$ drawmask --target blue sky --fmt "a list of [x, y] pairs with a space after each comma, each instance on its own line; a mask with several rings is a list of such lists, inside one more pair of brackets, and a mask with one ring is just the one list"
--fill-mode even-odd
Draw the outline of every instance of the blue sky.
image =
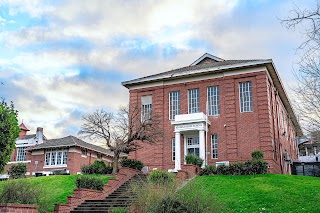
[[12, 100], [19, 111], [19, 122], [23, 121], [33, 134], [38, 126], [44, 127], [44, 133], [49, 138], [63, 137], [71, 134], [76, 135], [80, 128], [82, 115], [100, 108], [112, 111], [128, 102], [128, 90], [120, 85], [123, 81], [188, 65], [207, 52], [225, 59], [241, 59], [272, 58], [275, 64], [288, 93], [295, 82], [292, 71], [301, 53], [296, 49], [303, 40], [299, 32], [293, 32], [280, 25], [279, 18], [287, 17], [294, 2], [302, 7], [315, 5], [315, 1], [230, 0], [200, 1], [151, 1], [126, 1], [78, 0], [52, 1], [29, 0], [27, 4], [24, 0], [1, 0], [0, 5], [0, 80], [5, 84], [0, 86], [0, 96], [8, 101]]

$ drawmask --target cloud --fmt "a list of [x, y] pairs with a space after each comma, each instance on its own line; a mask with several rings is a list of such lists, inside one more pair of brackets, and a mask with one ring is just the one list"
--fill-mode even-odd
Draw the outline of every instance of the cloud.
[[228, 59], [273, 58], [283, 79], [290, 78], [291, 63], [294, 59], [294, 49], [300, 41], [298, 37], [281, 26], [277, 17], [286, 12], [291, 3], [274, 1], [243, 1], [233, 0], [197, 1], [143, 0], [131, 1], [103, 1], [97, 0], [85, 1], [71, 0], [54, 2], [37, 0], [28, 1], [28, 5], [23, 0], [3, 0], [0, 5], [6, 13], [0, 18], [0, 22], [10, 22], [12, 26], [6, 25], [0, 35], [0, 79], [5, 82], [4, 89], [0, 90], [0, 96], [13, 99], [20, 112], [19, 119], [24, 119], [29, 128], [44, 126], [49, 137], [62, 137], [69, 134], [75, 134], [81, 123], [80, 114], [103, 108], [113, 111], [120, 105], [126, 105], [128, 101], [128, 90], [119, 84], [124, 81], [189, 65], [206, 52]]

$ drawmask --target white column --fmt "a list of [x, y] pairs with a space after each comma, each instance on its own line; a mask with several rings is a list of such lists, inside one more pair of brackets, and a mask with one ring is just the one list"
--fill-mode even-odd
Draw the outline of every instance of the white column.
[[[204, 132], [205, 134], [204, 130], [199, 130], [199, 157], [204, 160], [205, 160], [205, 137], [203, 136], [205, 136]], [[203, 164], [204, 166], [204, 163]]]
[[180, 138], [180, 132], [175, 132], [175, 170], [178, 171], [176, 170], [181, 170], [181, 153]]
[[308, 150], [306, 146], [305, 148], [306, 156], [310, 156], [308, 154]]
[[184, 161], [183, 161], [185, 165], [186, 163], [185, 158], [187, 154], [187, 138], [184, 134], [184, 153], [183, 157]]

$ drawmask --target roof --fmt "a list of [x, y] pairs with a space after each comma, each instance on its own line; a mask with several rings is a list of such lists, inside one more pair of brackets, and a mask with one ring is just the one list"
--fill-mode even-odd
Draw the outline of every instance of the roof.
[[20, 129], [26, 131], [31, 131], [23, 124], [25, 123], [21, 123], [19, 126]]
[[26, 140], [31, 139], [36, 137], [36, 134], [32, 134], [30, 135], [26, 135], [18, 138], [18, 140]]
[[[129, 89], [134, 86], [143, 84], [156, 82], [176, 79], [202, 75], [214, 73], [218, 73], [236, 70], [252, 67], [265, 66], [267, 69], [273, 82], [279, 93], [279, 96], [287, 111], [295, 127], [298, 136], [302, 136], [303, 134], [299, 123], [296, 117], [289, 99], [285, 91], [282, 83], [278, 73], [272, 60], [273, 59], [261, 59], [239, 60], [224, 60], [215, 56], [206, 53], [194, 62], [189, 66], [184, 67], [144, 77], [122, 82], [122, 85]], [[210, 63], [199, 63], [207, 58], [211, 59]]]
[[99, 146], [85, 142], [76, 137], [70, 135], [70, 136], [65, 137], [63, 138], [47, 140], [46, 142], [42, 144], [36, 145], [27, 149], [29, 151], [44, 149], [53, 148], [73, 147], [76, 146], [83, 148], [84, 148], [98, 152], [112, 157], [114, 156], [113, 152], [109, 150]]
[[135, 79], [134, 80], [126, 81], [122, 82], [122, 85], [128, 88], [132, 85], [134, 85], [148, 82], [152, 82], [156, 81], [176, 78], [180, 77], [184, 77], [190, 75], [202, 74], [208, 72], [217, 72], [222, 70], [238, 68], [242, 68], [252, 66], [261, 65], [272, 62], [271, 58], [266, 60], [264, 59], [254, 59], [252, 60], [227, 60], [209, 63], [204, 64], [192, 65], [164, 72], [157, 74]]

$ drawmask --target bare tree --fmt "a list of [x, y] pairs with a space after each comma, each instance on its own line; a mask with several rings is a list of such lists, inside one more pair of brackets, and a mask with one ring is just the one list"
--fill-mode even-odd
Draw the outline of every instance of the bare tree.
[[289, 29], [294, 30], [299, 29], [301, 34], [306, 38], [298, 48], [303, 49], [309, 54], [314, 51], [318, 51], [320, 47], [320, 4], [318, 0], [313, 8], [301, 8], [295, 4], [293, 4], [293, 8], [289, 12], [289, 14], [287, 18], [281, 20], [281, 23]]
[[306, 130], [311, 133], [320, 129], [320, 61], [318, 57], [305, 57], [304, 61], [300, 63], [300, 67], [298, 72], [296, 72], [298, 82], [294, 90], [296, 95], [295, 99], [296, 99], [295, 107], [299, 112], [302, 123], [305, 129]]
[[299, 117], [305, 130], [306, 130], [310, 133], [320, 129], [320, 62], [319, 58], [320, 54], [320, 4], [317, 0], [313, 8], [302, 8], [294, 4], [292, 10], [290, 10], [287, 18], [281, 20], [281, 23], [289, 29], [295, 30], [298, 29], [305, 39], [297, 49], [303, 52], [301, 60], [298, 64], [299, 67], [295, 74], [297, 78], [297, 84], [293, 88], [296, 95], [295, 98], [295, 107], [298, 111]]
[[164, 134], [159, 125], [160, 121], [159, 116], [153, 114], [149, 119], [142, 119], [139, 107], [132, 108], [129, 112], [129, 107], [120, 107], [116, 113], [111, 113], [104, 110], [99, 110], [93, 113], [85, 115], [82, 118], [84, 122], [78, 134], [91, 139], [95, 139], [104, 140], [108, 148], [114, 153], [113, 174], [116, 174], [118, 169], [118, 164], [120, 156], [123, 153], [129, 154], [131, 152], [141, 148], [141, 142], [144, 142], [152, 144], [156, 143], [159, 138]]

